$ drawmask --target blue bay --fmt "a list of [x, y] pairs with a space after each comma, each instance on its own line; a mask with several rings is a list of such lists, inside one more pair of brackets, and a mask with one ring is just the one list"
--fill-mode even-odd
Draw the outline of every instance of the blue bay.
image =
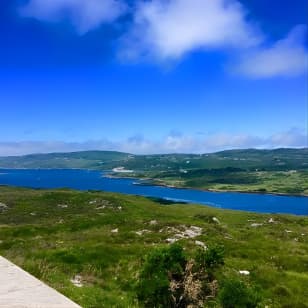
[[191, 189], [181, 189], [148, 185], [136, 185], [136, 179], [118, 179], [106, 177], [106, 173], [95, 171], [71, 169], [4, 169], [0, 171], [0, 185], [5, 185], [35, 188], [70, 188], [80, 190], [98, 190], [145, 196], [150, 196], [207, 205], [220, 208], [249, 211], [265, 213], [286, 213], [300, 215], [308, 215], [308, 197], [284, 196], [265, 194], [259, 194], [228, 192], [214, 192], [202, 191]]

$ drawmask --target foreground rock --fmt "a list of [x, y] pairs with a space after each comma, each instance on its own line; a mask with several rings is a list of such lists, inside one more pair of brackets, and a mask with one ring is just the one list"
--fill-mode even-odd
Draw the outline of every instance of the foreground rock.
[[6, 204], [0, 202], [0, 211], [3, 211], [7, 209], [8, 208]]

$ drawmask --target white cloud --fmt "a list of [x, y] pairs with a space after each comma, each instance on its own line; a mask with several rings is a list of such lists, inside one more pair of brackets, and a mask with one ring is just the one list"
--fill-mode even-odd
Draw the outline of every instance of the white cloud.
[[54, 22], [65, 20], [69, 20], [77, 30], [81, 34], [85, 33], [100, 26], [102, 23], [110, 23], [114, 21], [119, 17], [126, 12], [127, 6], [120, 0], [30, 0], [29, 3], [21, 8], [21, 15], [28, 17], [32, 17], [40, 20]]
[[273, 135], [269, 138], [268, 143], [273, 145], [277, 147], [281, 147], [286, 146], [295, 147], [304, 146], [308, 147], [308, 136], [306, 131], [306, 133], [298, 129], [294, 128], [288, 131], [284, 132], [280, 132]]
[[[104, 23], [112, 23], [126, 13], [132, 13], [132, 22], [127, 24], [127, 29], [120, 40], [118, 55], [121, 60], [130, 61], [148, 60], [166, 63], [183, 58], [186, 55], [197, 50], [206, 51], [210, 50], [229, 51], [232, 63], [232, 71], [238, 74], [253, 78], [267, 78], [279, 76], [285, 76], [292, 77], [307, 72], [307, 50], [305, 43], [306, 26], [297, 26], [284, 38], [269, 45], [265, 44], [266, 35], [250, 20], [246, 18], [246, 10], [238, 0], [139, 0], [130, 9], [124, 0], [28, 0], [28, 3], [21, 8], [21, 15], [51, 22], [70, 21], [80, 35], [98, 27]], [[235, 60], [240, 58], [240, 62]]]
[[137, 154], [170, 153], [203, 153], [219, 151], [224, 149], [245, 148], [266, 148], [289, 147], [308, 147], [307, 133], [297, 129], [292, 129], [288, 131], [277, 133], [268, 137], [262, 137], [244, 134], [239, 134], [233, 135], [224, 133], [208, 134], [200, 135], [170, 134], [161, 140], [150, 140], [140, 136], [134, 136], [126, 140], [118, 141], [102, 140], [81, 142], [77, 142], [49, 141], [51, 142], [35, 141], [7, 142], [0, 142], [0, 156], [15, 155], [20, 155], [34, 153], [64, 152], [90, 150], [113, 150]]
[[160, 60], [178, 59], [188, 53], [197, 49], [222, 48], [243, 48], [254, 46], [262, 41], [262, 37], [255, 26], [245, 20], [245, 11], [239, 2], [234, 0], [152, 0], [139, 3], [136, 9], [132, 28], [129, 32], [123, 39], [123, 47], [120, 54], [121, 57], [131, 59], [142, 57], [151, 57]]
[[267, 48], [260, 47], [245, 54], [235, 70], [236, 72], [252, 78], [267, 78], [277, 76], [295, 76], [307, 72], [308, 66], [307, 67], [308, 52], [304, 44], [306, 32], [306, 26], [299, 25], [290, 31], [287, 37], [274, 43], [273, 45]]

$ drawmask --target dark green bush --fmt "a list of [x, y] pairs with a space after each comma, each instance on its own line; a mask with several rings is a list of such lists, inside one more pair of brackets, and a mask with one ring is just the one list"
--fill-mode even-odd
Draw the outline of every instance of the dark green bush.
[[137, 296], [140, 303], [147, 307], [172, 307], [173, 303], [172, 294], [169, 287], [170, 279], [181, 280], [185, 267], [187, 261], [184, 255], [182, 247], [176, 244], [169, 247], [157, 249], [150, 253], [147, 257], [139, 277], [139, 280], [137, 284]]
[[261, 298], [260, 294], [258, 290], [247, 287], [245, 283], [237, 279], [229, 279], [224, 282], [221, 290], [219, 296], [220, 301], [223, 308], [253, 308], [257, 307], [258, 303], [260, 302]]
[[210, 271], [215, 269], [222, 265], [224, 265], [224, 247], [222, 246], [216, 245], [211, 247], [210, 246], [207, 250], [201, 249], [199, 250], [196, 256], [196, 262], [197, 266], [207, 271]]

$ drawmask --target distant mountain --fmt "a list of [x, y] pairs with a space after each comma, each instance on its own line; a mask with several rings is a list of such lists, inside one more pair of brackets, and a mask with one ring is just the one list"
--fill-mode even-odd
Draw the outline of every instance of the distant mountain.
[[229, 150], [206, 154], [170, 154], [140, 155], [111, 151], [88, 151], [65, 153], [33, 154], [24, 156], [6, 157], [0, 157], [0, 168], [70, 168], [93, 169], [106, 170], [121, 166], [129, 169], [141, 171], [151, 171], [156, 172], [160, 171], [186, 169], [184, 170], [227, 168], [229, 167], [250, 170], [260, 169], [267, 170], [308, 170], [308, 148], [297, 149], [291, 148], [280, 148], [282, 149], [265, 150], [251, 149]]
[[113, 165], [113, 164], [117, 165], [120, 162], [124, 162], [129, 159], [132, 155], [131, 154], [112, 151], [84, 151], [80, 152], [60, 153], [36, 154], [21, 156], [0, 157], [0, 168], [70, 168], [93, 169], [106, 169], [110, 168], [110, 164]]

